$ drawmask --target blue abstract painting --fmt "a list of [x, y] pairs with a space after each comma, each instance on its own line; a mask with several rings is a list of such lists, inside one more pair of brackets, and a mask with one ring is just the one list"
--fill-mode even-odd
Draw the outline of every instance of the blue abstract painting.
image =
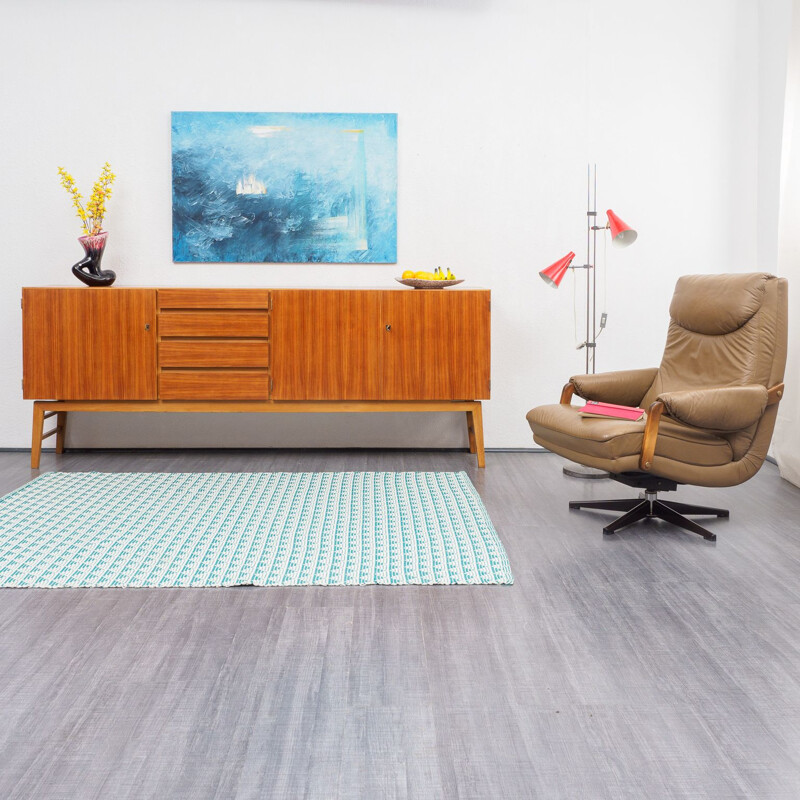
[[397, 263], [397, 115], [388, 114], [172, 112], [173, 258], [174, 262]]

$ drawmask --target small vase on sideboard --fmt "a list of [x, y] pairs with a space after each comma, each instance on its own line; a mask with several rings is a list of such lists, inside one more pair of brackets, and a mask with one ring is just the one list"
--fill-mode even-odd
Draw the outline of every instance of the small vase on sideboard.
[[108, 234], [106, 230], [94, 235], [88, 235], [82, 236], [78, 239], [84, 250], [86, 256], [72, 266], [72, 272], [79, 280], [89, 286], [111, 286], [116, 278], [116, 272], [109, 270], [101, 270], [101, 264]]

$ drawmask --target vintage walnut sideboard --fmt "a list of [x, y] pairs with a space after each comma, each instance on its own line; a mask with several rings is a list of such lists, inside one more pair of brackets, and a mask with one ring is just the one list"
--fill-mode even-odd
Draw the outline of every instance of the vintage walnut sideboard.
[[[456, 411], [466, 413], [470, 450], [483, 468], [484, 454], [481, 400], [490, 397], [490, 291], [481, 289], [414, 290], [404, 289], [263, 289], [23, 287], [23, 398], [34, 400], [31, 465], [38, 469], [43, 439], [55, 434], [57, 453], [63, 450], [68, 411], [248, 412], [293, 412]], [[44, 433], [44, 419], [56, 415], [56, 428]]]

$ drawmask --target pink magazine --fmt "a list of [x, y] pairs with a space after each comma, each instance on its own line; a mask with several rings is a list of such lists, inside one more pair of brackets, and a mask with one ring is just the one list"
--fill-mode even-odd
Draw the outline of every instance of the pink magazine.
[[594, 401], [588, 401], [586, 405], [578, 410], [581, 416], [590, 417], [602, 417], [632, 421], [638, 421], [644, 417], [645, 411], [641, 408]]

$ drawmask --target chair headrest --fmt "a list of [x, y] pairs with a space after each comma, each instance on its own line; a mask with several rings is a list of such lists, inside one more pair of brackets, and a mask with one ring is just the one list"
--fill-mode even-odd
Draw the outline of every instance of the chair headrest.
[[704, 335], [719, 335], [733, 332], [748, 322], [758, 311], [765, 297], [767, 281], [774, 277], [766, 273], [691, 275], [679, 277], [670, 307], [670, 316], [681, 327]]

